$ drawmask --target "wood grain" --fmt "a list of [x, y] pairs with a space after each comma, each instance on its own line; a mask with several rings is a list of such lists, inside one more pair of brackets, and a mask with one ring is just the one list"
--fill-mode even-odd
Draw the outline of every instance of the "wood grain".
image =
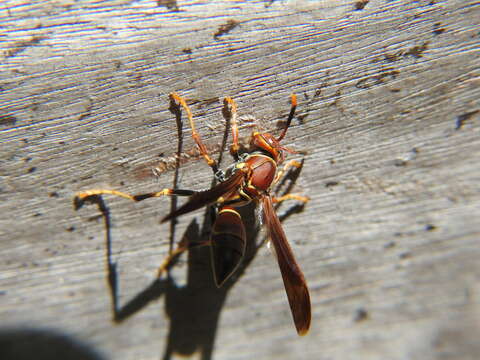
[[[205, 359], [475, 359], [480, 351], [477, 335], [480, 329], [479, 283], [480, 151], [479, 5], [474, 1], [401, 1], [371, 0], [367, 2], [286, 0], [268, 1], [60, 1], [4, 2], [0, 7], [0, 156], [0, 338], [2, 359], [50, 358], [62, 352], [64, 359], [170, 359], [177, 353]], [[156, 271], [172, 239], [208, 237], [208, 216], [202, 211], [181, 218], [175, 226], [158, 223], [173, 205], [170, 199], [154, 199], [139, 203], [110, 197], [75, 210], [72, 201], [75, 191], [104, 187], [138, 194], [176, 185], [189, 189], [209, 188], [212, 172], [197, 155], [186, 122], [179, 132], [175, 115], [169, 111], [168, 92], [183, 93], [191, 105], [200, 133], [215, 158], [219, 156], [225, 128], [221, 99], [228, 94], [238, 102], [243, 137], [251, 132], [251, 115], [274, 133], [288, 114], [290, 92], [299, 95], [298, 112], [284, 144], [308, 152], [293, 191], [312, 197], [302, 212], [289, 211], [294, 204], [283, 204], [278, 213], [311, 289], [313, 312], [312, 332], [303, 338], [297, 338], [277, 266], [267, 247], [253, 247], [237, 277], [219, 291], [213, 286], [208, 248], [197, 248], [173, 267], [171, 278], [155, 279]], [[264, 235], [251, 223], [250, 242], [260, 242]], [[226, 167], [230, 160], [225, 151], [222, 164]], [[248, 222], [255, 219], [250, 208]]]

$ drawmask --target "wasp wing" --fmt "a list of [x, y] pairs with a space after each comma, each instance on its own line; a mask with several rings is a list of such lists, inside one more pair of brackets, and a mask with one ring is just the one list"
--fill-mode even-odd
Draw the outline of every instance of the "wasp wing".
[[263, 212], [263, 218], [276, 253], [279, 266], [296, 328], [299, 335], [305, 335], [309, 330], [311, 319], [311, 306], [309, 292], [304, 276], [299, 266], [295, 260], [294, 256], [278, 217], [273, 206], [272, 200], [270, 196], [265, 196], [262, 198]]
[[247, 173], [241, 169], [237, 171], [225, 181], [218, 184], [209, 190], [196, 192], [191, 196], [187, 202], [177, 209], [164, 217], [161, 221], [162, 223], [179, 216], [201, 208], [205, 206], [216, 202], [219, 198], [236, 190], [242, 183]]

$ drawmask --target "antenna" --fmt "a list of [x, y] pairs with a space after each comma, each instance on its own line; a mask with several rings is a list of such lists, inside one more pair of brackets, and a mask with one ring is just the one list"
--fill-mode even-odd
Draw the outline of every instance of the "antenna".
[[279, 142], [284, 138], [289, 127], [294, 116], [296, 107], [297, 105], [297, 98], [295, 94], [291, 94], [291, 107], [290, 112], [288, 116], [286, 125], [283, 131], [280, 135], [276, 140]]

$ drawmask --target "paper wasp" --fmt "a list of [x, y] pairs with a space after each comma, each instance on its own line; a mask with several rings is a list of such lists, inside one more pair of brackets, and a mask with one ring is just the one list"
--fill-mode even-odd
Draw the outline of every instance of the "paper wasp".
[[[169, 99], [185, 110], [192, 130], [192, 136], [201, 154], [214, 173], [219, 183], [208, 190], [199, 191], [176, 189], [164, 189], [158, 192], [136, 195], [131, 195], [113, 190], [96, 189], [77, 193], [75, 200], [81, 202], [89, 197], [104, 194], [109, 194], [119, 196], [136, 201], [144, 200], [148, 198], [164, 196], [189, 196], [187, 202], [164, 217], [162, 223], [206, 206], [215, 205], [217, 210], [209, 242], [216, 285], [220, 287], [234, 273], [246, 251], [246, 232], [238, 208], [254, 202], [262, 208], [262, 217], [275, 251], [296, 328], [299, 335], [303, 335], [308, 332], [311, 320], [311, 306], [308, 288], [303, 274], [294, 257], [293, 253], [274, 208], [274, 204], [287, 199], [292, 199], [307, 202], [309, 198], [288, 194], [277, 198], [270, 195], [271, 188], [280, 180], [289, 167], [301, 167], [297, 161], [289, 161], [282, 169], [277, 171], [278, 166], [285, 161], [285, 153], [294, 153], [296, 152], [279, 144], [284, 138], [294, 116], [297, 103], [295, 94], [291, 95], [291, 107], [284, 129], [277, 138], [269, 133], [253, 132], [248, 148], [241, 152], [239, 142], [239, 133], [237, 121], [237, 105], [231, 97], [225, 97], [224, 104], [230, 117], [233, 140], [230, 150], [236, 162], [225, 171], [219, 170], [216, 161], [211, 158], [196, 129], [192, 114], [184, 98], [173, 92]], [[189, 244], [179, 244], [177, 249], [171, 253], [164, 262], [159, 271], [159, 277], [175, 256], [188, 249]]]

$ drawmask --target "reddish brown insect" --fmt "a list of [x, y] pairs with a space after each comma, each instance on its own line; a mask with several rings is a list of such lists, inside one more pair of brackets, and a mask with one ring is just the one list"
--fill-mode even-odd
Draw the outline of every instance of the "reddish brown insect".
[[[229, 96], [223, 101], [230, 112], [233, 138], [230, 150], [236, 161], [226, 172], [219, 170], [215, 161], [210, 156], [195, 127], [192, 114], [185, 100], [176, 93], [172, 93], [169, 98], [181, 105], [187, 114], [192, 130], [192, 136], [205, 160], [214, 172], [219, 184], [206, 191], [198, 191], [175, 189], [164, 189], [158, 192], [133, 196], [116, 190], [89, 190], [77, 194], [76, 198], [81, 201], [91, 196], [105, 194], [117, 195], [136, 201], [167, 195], [190, 196], [189, 200], [179, 208], [164, 217], [162, 223], [208, 205], [217, 205], [217, 214], [209, 241], [212, 251], [212, 261], [216, 285], [220, 287], [234, 273], [246, 251], [246, 231], [237, 208], [244, 206], [253, 201], [263, 208], [263, 219], [276, 254], [296, 328], [299, 335], [307, 334], [311, 321], [311, 308], [308, 288], [303, 274], [296, 261], [273, 205], [287, 199], [292, 199], [307, 202], [308, 198], [290, 194], [277, 198], [270, 195], [271, 188], [282, 176], [288, 168], [301, 166], [297, 161], [290, 161], [281, 170], [277, 171], [277, 166], [285, 160], [285, 152], [295, 152], [280, 145], [294, 116], [296, 105], [296, 95], [291, 95], [291, 108], [286, 125], [281, 134], [276, 138], [269, 133], [253, 132], [248, 150], [240, 154], [236, 104]], [[166, 259], [159, 271], [160, 275], [168, 266], [174, 257], [188, 249], [188, 244], [180, 244], [176, 250]]]

